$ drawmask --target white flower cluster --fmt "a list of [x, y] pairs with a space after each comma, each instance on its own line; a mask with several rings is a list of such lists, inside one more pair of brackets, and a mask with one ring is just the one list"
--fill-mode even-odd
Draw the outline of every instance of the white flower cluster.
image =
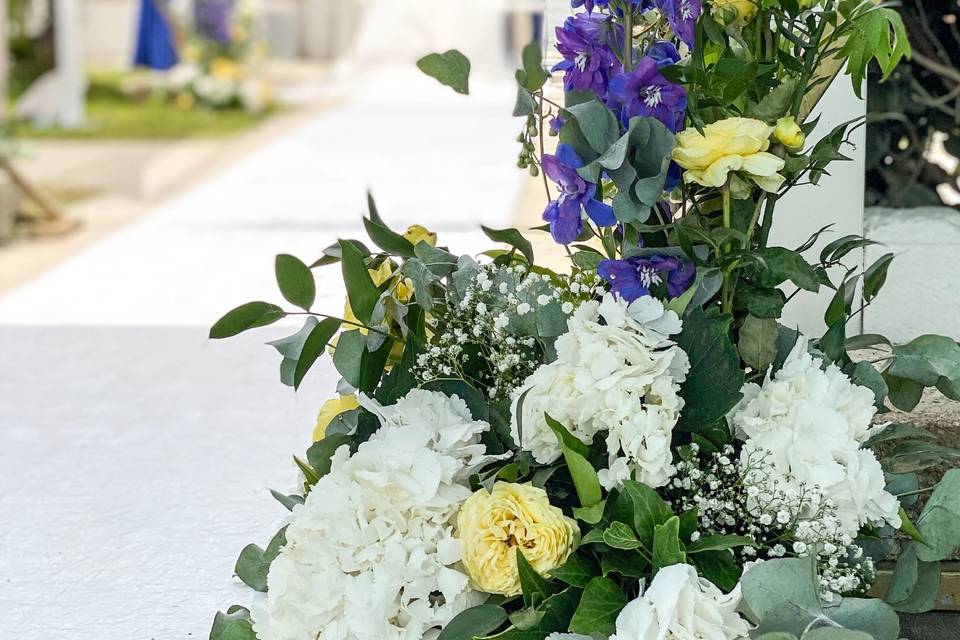
[[616, 620], [616, 632], [609, 640], [652, 640], [669, 638], [686, 639], [735, 640], [747, 638], [751, 626], [737, 611], [741, 598], [739, 584], [730, 594], [724, 594], [708, 580], [699, 577], [695, 568], [685, 564], [677, 564], [660, 569], [647, 589], [637, 598], [626, 605]]
[[418, 356], [414, 374], [423, 382], [444, 377], [456, 377], [473, 382], [478, 388], [484, 388], [492, 400], [505, 400], [543, 358], [534, 332], [524, 330], [540, 308], [551, 307], [556, 314], [569, 316], [577, 305], [603, 291], [598, 280], [581, 274], [568, 281], [555, 281], [548, 275], [529, 272], [524, 265], [504, 266], [491, 265], [477, 266], [473, 276], [456, 299], [436, 316], [438, 332], [427, 352]]
[[379, 416], [382, 427], [351, 456], [346, 446], [336, 450], [330, 472], [315, 485], [302, 505], [295, 506], [286, 533], [287, 543], [269, 569], [267, 601], [252, 609], [253, 627], [261, 640], [407, 640], [436, 637], [440, 628], [461, 611], [482, 601], [482, 597], [468, 588], [468, 577], [459, 566], [460, 550], [451, 532], [460, 505], [472, 494], [465, 481], [474, 468], [493, 459], [485, 455], [479, 435], [490, 427], [487, 423], [473, 420], [463, 400], [438, 393], [415, 389], [393, 406], [383, 407], [364, 397], [360, 403]]
[[863, 525], [888, 523], [898, 529], [901, 523], [897, 498], [885, 491], [885, 478], [881, 467], [873, 452], [860, 446], [872, 435], [871, 422], [875, 412], [873, 391], [855, 384], [835, 365], [823, 366], [823, 361], [808, 354], [806, 338], [801, 337], [774, 378], [767, 377], [763, 385], [749, 384], [743, 388], [744, 398], [729, 416], [729, 421], [739, 438], [745, 441], [742, 456], [758, 450], [771, 452], [771, 459], [781, 486], [799, 490], [801, 485], [818, 488], [825, 498], [833, 502], [843, 528], [853, 537]]
[[522, 449], [530, 451], [538, 462], [545, 464], [555, 461], [562, 453], [557, 438], [545, 420], [545, 412], [565, 426], [573, 436], [589, 445], [597, 433], [606, 432], [609, 468], [600, 471], [600, 482], [608, 489], [621, 486], [624, 479], [636, 479], [652, 487], [664, 486], [674, 472], [671, 450], [672, 432], [684, 403], [677, 392], [689, 369], [688, 356], [668, 338], [681, 331], [681, 321], [675, 312], [665, 310], [661, 302], [652, 297], [643, 297], [629, 304], [607, 293], [602, 302], [593, 301], [582, 304], [568, 322], [568, 331], [556, 340], [557, 361], [539, 367], [514, 394], [511, 429], [513, 438]]
[[[744, 536], [752, 539], [754, 544], [737, 549], [739, 562], [794, 556], [807, 557], [813, 553], [817, 553], [822, 595], [829, 600], [834, 593], [846, 593], [866, 589], [874, 578], [874, 569], [871, 561], [841, 524], [836, 507], [818, 488], [802, 484], [798, 487], [782, 482], [770, 452], [756, 450], [738, 459], [733, 447], [728, 445], [720, 452], [697, 459], [690, 457], [678, 463], [678, 473], [671, 483], [673, 501], [679, 511], [697, 510], [699, 527], [703, 532]], [[690, 448], [695, 456], [699, 448], [694, 443]], [[701, 534], [698, 530], [692, 537], [697, 540]]]

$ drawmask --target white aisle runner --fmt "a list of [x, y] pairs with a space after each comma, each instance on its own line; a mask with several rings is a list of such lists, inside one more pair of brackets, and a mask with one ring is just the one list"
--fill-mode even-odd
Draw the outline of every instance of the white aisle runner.
[[[274, 254], [287, 251], [310, 261], [338, 236], [360, 237], [365, 188], [374, 188], [384, 219], [398, 230], [415, 221], [431, 227], [456, 251], [473, 253], [489, 245], [478, 232], [479, 224], [506, 226], [511, 220], [522, 178], [514, 167], [517, 123], [510, 116], [514, 94], [508, 79], [492, 85], [475, 80], [471, 97], [460, 96], [407, 69], [379, 73], [353, 99], [237, 164], [234, 168], [0, 300], [0, 637], [21, 640], [174, 640], [206, 637], [215, 610], [254, 597], [231, 574], [237, 554], [248, 541], [265, 546], [285, 512], [268, 494], [267, 488], [291, 489], [296, 476], [289, 456], [306, 448], [317, 408], [333, 392], [336, 377], [326, 362], [296, 395], [278, 382], [278, 355], [261, 343], [286, 331], [270, 327], [253, 336], [214, 344], [206, 340], [206, 327], [228, 308], [251, 299], [280, 300], [272, 275]], [[336, 266], [319, 279], [318, 309], [342, 310], [342, 291]]]

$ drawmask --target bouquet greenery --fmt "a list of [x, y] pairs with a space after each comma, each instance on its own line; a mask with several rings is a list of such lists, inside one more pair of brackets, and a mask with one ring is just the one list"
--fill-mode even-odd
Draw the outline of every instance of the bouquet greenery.
[[[877, 335], [847, 335], [847, 325], [878, 295], [892, 255], [860, 271], [841, 262], [869, 240], [841, 236], [809, 256], [825, 228], [795, 249], [767, 245], [778, 201], [790, 188], [817, 181], [842, 154], [854, 121], [818, 136], [809, 112], [825, 88], [844, 68], [858, 91], [872, 60], [888, 75], [909, 49], [898, 14], [861, 0], [573, 0], [581, 9], [556, 31], [566, 100], [557, 104], [543, 90], [550, 76], [535, 44], [524, 50], [515, 115], [524, 118], [520, 165], [544, 179], [545, 227], [571, 258], [568, 271], [556, 272], [537, 265], [531, 243], [516, 229], [483, 229], [500, 247], [476, 257], [451, 255], [427, 229], [390, 230], [371, 199], [364, 226], [374, 249], [359, 240], [341, 239], [311, 265], [287, 254], [276, 258], [276, 281], [291, 310], [266, 302], [250, 302], [226, 314], [210, 331], [222, 339], [291, 316], [307, 316], [301, 331], [271, 344], [282, 354], [281, 378], [295, 388], [327, 351], [341, 377], [337, 397], [323, 406], [311, 449], [295, 459], [304, 480], [302, 493], [273, 495], [292, 513], [266, 549], [250, 544], [237, 561], [236, 574], [261, 594], [254, 605], [216, 614], [211, 639], [312, 640], [405, 638], [540, 640], [545, 638], [895, 640], [899, 633], [897, 613], [930, 610], [938, 594], [939, 562], [960, 547], [960, 471], [951, 469], [937, 486], [920, 486], [917, 473], [960, 458], [912, 425], [882, 421], [890, 406], [911, 411], [927, 386], [960, 400], [960, 345], [948, 338], [928, 335], [898, 346]], [[808, 337], [779, 322], [784, 305], [799, 291], [835, 290], [825, 314], [826, 334]], [[347, 290], [346, 310], [337, 316], [315, 311], [314, 270], [339, 265]], [[419, 68], [463, 94], [468, 92], [469, 62], [459, 51], [423, 57]], [[901, 552], [885, 599], [867, 598], [879, 561], [897, 547]], [[872, 361], [850, 357], [865, 346], [874, 349]], [[551, 133], [558, 137], [555, 154], [546, 149]]]

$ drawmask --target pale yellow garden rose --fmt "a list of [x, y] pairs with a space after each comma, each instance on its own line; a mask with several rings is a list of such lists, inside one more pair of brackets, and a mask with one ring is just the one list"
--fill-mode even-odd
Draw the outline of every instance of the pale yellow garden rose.
[[220, 57], [212, 61], [210, 68], [210, 75], [215, 78], [227, 80], [240, 80], [243, 76], [243, 71], [242, 67], [228, 58]]
[[782, 144], [790, 150], [797, 150], [802, 148], [805, 143], [805, 135], [793, 116], [786, 116], [778, 120], [774, 132], [774, 137]]
[[420, 225], [412, 225], [404, 232], [403, 237], [415, 246], [421, 241], [425, 242], [431, 246], [435, 247], [437, 242], [437, 234]]
[[324, 438], [329, 424], [339, 415], [345, 412], [359, 407], [358, 399], [354, 393], [327, 400], [322, 406], [319, 412], [316, 425], [313, 434], [313, 441], [316, 442]]
[[545, 491], [532, 485], [497, 482], [491, 492], [481, 488], [465, 502], [459, 511], [456, 535], [461, 545], [461, 559], [474, 588], [482, 592], [512, 596], [521, 593], [516, 554], [518, 547], [533, 568], [542, 575], [564, 564], [579, 539], [579, 529], [575, 521], [563, 515], [560, 509], [550, 504]]
[[733, 21], [733, 25], [744, 26], [753, 18], [757, 11], [759, 0], [712, 0], [715, 15], [723, 16], [727, 14], [731, 8], [736, 11], [736, 16]]
[[776, 192], [785, 180], [778, 172], [784, 167], [784, 160], [767, 151], [774, 128], [759, 120], [735, 117], [719, 121], [705, 126], [702, 134], [693, 127], [677, 133], [677, 145], [672, 154], [673, 160], [685, 170], [684, 181], [711, 187], [722, 187], [727, 184], [731, 172], [740, 172], [767, 192]]

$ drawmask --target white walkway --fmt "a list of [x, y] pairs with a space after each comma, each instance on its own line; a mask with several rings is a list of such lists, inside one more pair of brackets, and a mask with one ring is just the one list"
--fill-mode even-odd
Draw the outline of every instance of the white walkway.
[[[477, 225], [509, 225], [522, 178], [515, 168], [517, 122], [510, 117], [514, 94], [508, 79], [491, 85], [475, 79], [472, 97], [463, 97], [407, 70], [380, 74], [348, 102], [237, 164], [234, 168], [0, 301], [0, 637], [22, 640], [174, 640], [206, 637], [215, 609], [253, 598], [231, 575], [236, 556], [247, 541], [265, 545], [285, 512], [269, 495], [266, 488], [291, 489], [295, 476], [289, 455], [305, 450], [317, 408], [334, 391], [335, 377], [329, 367], [312, 375], [298, 395], [278, 383], [278, 355], [261, 343], [285, 332], [276, 328], [224, 343], [206, 341], [206, 328], [231, 306], [253, 299], [280, 300], [271, 275], [274, 254], [287, 251], [310, 261], [338, 236], [360, 237], [365, 188], [373, 188], [386, 222], [399, 229], [415, 221], [431, 227], [456, 251], [474, 252], [488, 246]], [[318, 308], [340, 311], [343, 297], [337, 267], [320, 279]]]

